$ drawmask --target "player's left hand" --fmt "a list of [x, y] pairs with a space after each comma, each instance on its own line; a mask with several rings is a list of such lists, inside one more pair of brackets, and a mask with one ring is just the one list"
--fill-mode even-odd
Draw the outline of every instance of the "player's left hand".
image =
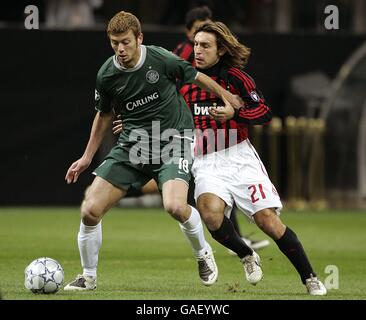
[[234, 109], [228, 100], [227, 100], [223, 97], [222, 99], [225, 104], [225, 106], [223, 107], [210, 107], [209, 109], [209, 113], [211, 117], [217, 121], [225, 121], [229, 120], [233, 118], [235, 113]]

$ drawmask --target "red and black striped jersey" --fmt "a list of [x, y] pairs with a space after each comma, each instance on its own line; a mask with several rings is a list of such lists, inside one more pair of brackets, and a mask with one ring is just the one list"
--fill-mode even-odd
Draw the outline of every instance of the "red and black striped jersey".
[[254, 125], [265, 124], [271, 120], [272, 114], [262, 94], [256, 87], [254, 80], [246, 73], [242, 70], [234, 67], [228, 67], [221, 63], [219, 63], [208, 69], [199, 71], [209, 76], [223, 87], [232, 93], [240, 96], [244, 102], [244, 106], [235, 111], [235, 115], [231, 120], [223, 121], [216, 121], [210, 117], [208, 111], [211, 106], [224, 106], [223, 100], [193, 84], [186, 84], [180, 90], [192, 113], [194, 120], [196, 131], [196, 154], [204, 154], [224, 149], [241, 142], [248, 138], [248, 125]]
[[186, 39], [179, 43], [175, 49], [174, 48], [173, 53], [192, 64], [192, 66], [195, 66], [194, 51], [193, 46], [193, 42], [187, 38]]

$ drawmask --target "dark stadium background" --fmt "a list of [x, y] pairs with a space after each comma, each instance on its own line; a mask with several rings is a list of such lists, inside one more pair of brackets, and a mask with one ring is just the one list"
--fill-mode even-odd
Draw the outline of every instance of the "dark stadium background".
[[[47, 28], [45, 24], [45, 1], [3, 1], [0, 16], [0, 37], [1, 41], [0, 60], [1, 155], [0, 160], [0, 205], [74, 205], [80, 203], [85, 188], [93, 177], [89, 174], [97, 162], [92, 164], [88, 173], [83, 175], [78, 184], [68, 186], [64, 181], [64, 176], [69, 164], [80, 156], [87, 141], [94, 112], [93, 104], [95, 76], [99, 67], [112, 52], [104, 30], [106, 21], [118, 10], [130, 10], [138, 15], [143, 23], [144, 43], [160, 45], [171, 50], [183, 37], [184, 14], [193, 4], [205, 2], [213, 8], [215, 19], [225, 21], [243, 42], [253, 50], [247, 70], [251, 74], [269, 102], [275, 115], [283, 119], [289, 115], [301, 116], [304, 110], [303, 101], [294, 99], [291, 95], [290, 83], [294, 76], [315, 71], [322, 72], [331, 79], [336, 76], [341, 66], [365, 40], [365, 20], [356, 32], [353, 25], [355, 12], [354, 7], [358, 1], [292, 1], [291, 23], [288, 29], [282, 32], [276, 30], [274, 20], [276, 16], [277, 1], [106, 1], [95, 11], [96, 23], [92, 28]], [[340, 30], [326, 30], [322, 25], [325, 18], [324, 6], [331, 3], [338, 5], [340, 12]], [[38, 5], [40, 12], [40, 30], [24, 30], [24, 7], [28, 4]], [[281, 176], [278, 187], [285, 197], [288, 189], [286, 156], [280, 162]], [[332, 172], [325, 172], [326, 186], [332, 185]], [[281, 155], [287, 153], [283, 141], [280, 145]], [[267, 165], [268, 158], [265, 152], [262, 158]], [[356, 178], [349, 183], [356, 183]]]
[[[336, 304], [326, 305], [328, 312], [338, 306], [354, 310], [356, 303], [350, 304], [350, 300], [365, 300], [366, 184], [366, 0], [2, 0], [0, 6], [0, 311], [7, 304], [13, 312], [27, 308], [15, 308], [14, 299], [29, 306], [25, 300], [40, 301], [43, 315], [46, 307], [60, 312], [59, 304], [52, 304], [50, 300], [93, 300], [93, 306], [104, 300], [103, 306], [111, 306], [110, 300], [117, 300], [118, 314], [125, 318], [131, 312], [136, 319], [136, 304], [162, 305], [217, 302], [230, 304], [232, 312], [229, 318], [263, 310], [263, 300], [274, 300], [278, 309], [278, 300], [315, 300], [305, 309], [312, 312], [315, 304], [320, 306], [319, 300], [337, 300]], [[295, 270], [278, 248], [254, 223], [249, 223], [238, 213], [238, 222], [243, 235], [254, 240], [269, 240], [270, 245], [260, 252], [264, 273], [264, 281], [254, 287], [247, 283], [237, 259], [211, 237], [205, 227], [206, 240], [212, 245], [220, 272], [218, 284], [207, 288], [198, 281], [197, 266], [176, 222], [163, 209], [160, 196], [155, 194], [121, 200], [103, 220], [103, 245], [98, 266], [98, 291], [76, 293], [61, 290], [55, 295], [35, 295], [24, 287], [24, 268], [38, 257], [50, 257], [57, 260], [65, 270], [64, 285], [80, 272], [80, 257], [75, 239], [80, 225], [80, 206], [85, 188], [93, 181], [91, 173], [112, 145], [115, 138], [111, 132], [90, 167], [75, 184], [67, 185], [63, 178], [70, 164], [81, 156], [87, 142], [94, 115], [94, 93], [96, 73], [104, 61], [113, 54], [105, 31], [108, 20], [119, 10], [131, 11], [141, 20], [145, 44], [159, 45], [171, 50], [184, 38], [184, 17], [189, 8], [205, 3], [213, 10], [215, 20], [222, 20], [252, 51], [246, 71], [253, 77], [272, 109], [274, 118], [269, 125], [251, 127], [251, 141], [257, 150], [281, 196], [284, 205], [280, 219], [297, 234], [318, 276], [328, 288], [327, 296], [315, 297], [308, 295]], [[27, 30], [24, 25], [25, 15], [24, 10], [27, 5], [36, 5], [39, 11], [39, 30]], [[329, 4], [339, 9], [339, 29], [326, 30], [324, 22], [328, 16], [324, 11]], [[84, 4], [93, 19], [88, 22], [72, 6]], [[59, 19], [62, 12], [64, 20], [56, 23], [48, 11], [51, 7]], [[258, 308], [251, 308], [256, 300], [262, 300]], [[84, 315], [87, 308], [80, 307]]]

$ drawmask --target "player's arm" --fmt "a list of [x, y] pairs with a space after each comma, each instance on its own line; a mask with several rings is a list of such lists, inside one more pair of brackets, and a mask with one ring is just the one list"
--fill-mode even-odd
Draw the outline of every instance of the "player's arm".
[[109, 127], [112, 120], [114, 116], [114, 112], [113, 110], [108, 113], [97, 112], [97, 113], [94, 119], [89, 140], [86, 148], [82, 157], [91, 162], [95, 154], [99, 148], [106, 132]]
[[233, 119], [239, 123], [241, 122], [245, 123], [249, 125], [259, 125], [267, 123], [272, 119], [272, 113], [264, 98], [262, 94], [256, 87], [254, 80], [248, 75], [239, 69], [233, 68], [228, 73], [230, 83], [231, 83], [236, 91], [241, 96], [245, 103], [245, 106], [235, 110], [235, 115], [234, 113]]
[[217, 121], [227, 121], [233, 119], [236, 113], [235, 114], [236, 109], [234, 109], [228, 101], [224, 98], [222, 98], [223, 101], [225, 105], [224, 107], [213, 107], [215, 106], [210, 107], [208, 111], [211, 117]]
[[109, 127], [113, 117], [114, 117], [114, 111], [112, 105], [112, 96], [106, 88], [105, 89], [103, 78], [103, 69], [101, 68], [97, 74], [95, 94], [95, 108], [97, 112], [94, 119], [88, 143], [81, 158], [74, 162], [69, 168], [66, 174], [65, 179], [68, 184], [77, 182], [79, 175], [88, 168], [95, 154], [99, 148], [106, 132]]
[[93, 122], [89, 140], [85, 150], [81, 158], [74, 162], [69, 168], [66, 174], [65, 179], [68, 184], [77, 182], [79, 175], [88, 168], [95, 154], [99, 148], [102, 142], [104, 136], [114, 116], [114, 112], [113, 110], [107, 113], [97, 112]]
[[[200, 72], [198, 72], [194, 82], [195, 84], [203, 89], [212, 93], [221, 98], [224, 102], [226, 107], [228, 108], [232, 107], [236, 109], [239, 109], [244, 106], [244, 102], [243, 101], [238, 95], [234, 95], [230, 92], [226, 90], [222, 87], [216, 82], [206, 75]], [[227, 103], [229, 103], [231, 107], [229, 107]]]

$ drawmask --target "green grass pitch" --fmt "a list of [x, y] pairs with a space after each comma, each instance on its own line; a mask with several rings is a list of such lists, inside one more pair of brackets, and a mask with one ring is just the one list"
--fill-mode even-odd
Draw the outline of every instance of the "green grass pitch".
[[[242, 300], [271, 299], [366, 299], [366, 280], [365, 276], [366, 264], [366, 214], [357, 211], [343, 212], [297, 212], [283, 211], [282, 220], [296, 232], [303, 244], [314, 268], [322, 280], [331, 275], [325, 271], [328, 265], [335, 265], [339, 272], [339, 288], [328, 290], [327, 297], [309, 297], [295, 270], [279, 250], [271, 239], [271, 246], [259, 251], [265, 278], [255, 287], [246, 282], [241, 264], [237, 258], [229, 255], [226, 249], [211, 239], [210, 235], [206, 233], [208, 239], [215, 251], [216, 261], [219, 268], [219, 279], [215, 286], [209, 287], [202, 286], [198, 277], [197, 266], [190, 248], [179, 228], [178, 224], [161, 209], [112, 209], [105, 217], [103, 223], [103, 245], [100, 252], [98, 274], [98, 290], [91, 292], [74, 293], [61, 291], [51, 295], [35, 295], [24, 288], [24, 269], [33, 259], [44, 256], [48, 256], [59, 261], [65, 270], [65, 284], [74, 278], [81, 270], [76, 238], [79, 226], [79, 208], [0, 208], [0, 290], [2, 299], [75, 300], [82, 299], [139, 300], [150, 299], [205, 300], [238, 299]], [[239, 219], [243, 231], [251, 233], [258, 239], [266, 237], [254, 224], [250, 224], [240, 214]]]

